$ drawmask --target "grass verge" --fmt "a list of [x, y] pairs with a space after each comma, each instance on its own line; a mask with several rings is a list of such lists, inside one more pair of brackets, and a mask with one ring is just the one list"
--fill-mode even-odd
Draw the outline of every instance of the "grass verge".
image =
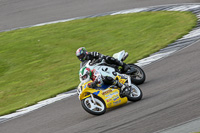
[[59, 93], [69, 90], [75, 87], [79, 84], [78, 72], [80, 63], [75, 54], [76, 49], [83, 46], [89, 51], [97, 51], [106, 55], [111, 55], [124, 49], [130, 54], [126, 62], [133, 63], [142, 58], [146, 57], [186, 34], [196, 25], [197, 18], [192, 13], [186, 12], [163, 12], [147, 12], [122, 15], [108, 16], [75, 20], [68, 22], [29, 28], [0, 33], [0, 111], [0, 115], [8, 114], [16, 110], [36, 103], [41, 100], [52, 97]]

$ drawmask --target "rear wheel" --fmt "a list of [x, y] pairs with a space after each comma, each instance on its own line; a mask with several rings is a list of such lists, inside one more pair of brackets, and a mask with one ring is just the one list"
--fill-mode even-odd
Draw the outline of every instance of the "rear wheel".
[[96, 115], [101, 115], [105, 113], [106, 111], [106, 106], [103, 100], [98, 97], [94, 97], [94, 99], [96, 103], [95, 104], [91, 97], [89, 97], [87, 98], [82, 100], [81, 102], [82, 106], [84, 109], [86, 111], [91, 114]]
[[131, 82], [134, 84], [139, 85], [143, 83], [144, 83], [144, 82], [146, 78], [145, 71], [144, 73], [143, 69], [138, 66], [134, 64], [129, 64], [130, 67], [135, 67], [133, 68], [137, 71], [133, 74], [129, 76], [131, 76]]
[[131, 86], [131, 91], [129, 96], [127, 97], [129, 101], [133, 101], [134, 102], [138, 101], [142, 99], [143, 94], [140, 88], [137, 86], [133, 84]]

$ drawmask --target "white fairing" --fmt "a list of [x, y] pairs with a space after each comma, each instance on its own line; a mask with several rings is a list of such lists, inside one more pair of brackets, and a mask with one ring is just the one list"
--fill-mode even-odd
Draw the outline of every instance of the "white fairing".
[[115, 78], [115, 77], [117, 73], [116, 73], [114, 68], [108, 66], [100, 65], [101, 64], [105, 62], [103, 59], [102, 62], [94, 64], [95, 65], [90, 65], [90, 62], [92, 61], [88, 61], [85, 66], [91, 69], [92, 71], [94, 69], [101, 73], [101, 75], [105, 76], [109, 76]]
[[[92, 70], [94, 69], [101, 73], [101, 75], [105, 76], [109, 76], [113, 78], [114, 78], [120, 73], [115, 72], [115, 69], [111, 67], [102, 65], [99, 64], [105, 63], [104, 59], [99, 63], [95, 63], [97, 64], [90, 65], [91, 61], [88, 61], [85, 66], [91, 69]], [[123, 50], [119, 52], [114, 54], [113, 57], [121, 61], [123, 57], [124, 57], [126, 52]]]
[[125, 51], [123, 50], [119, 52], [114, 54], [113, 57], [121, 61], [125, 54]]

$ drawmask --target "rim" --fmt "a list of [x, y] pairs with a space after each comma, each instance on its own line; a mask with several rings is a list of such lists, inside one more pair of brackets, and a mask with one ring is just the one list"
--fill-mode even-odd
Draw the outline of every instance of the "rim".
[[136, 86], [132, 84], [131, 86], [131, 90], [130, 97], [134, 97], [135, 98], [139, 97], [141, 94], [141, 93], [140, 89]]
[[90, 110], [94, 112], [100, 112], [104, 111], [105, 107], [103, 103], [103, 102], [96, 98], [94, 98], [96, 102], [96, 104], [94, 103], [91, 97], [89, 97], [85, 99], [84, 103], [86, 107]]
[[142, 72], [139, 68], [135, 67], [135, 69], [138, 71], [132, 75], [135, 77], [133, 78], [138, 79], [142, 79], [144, 77]]

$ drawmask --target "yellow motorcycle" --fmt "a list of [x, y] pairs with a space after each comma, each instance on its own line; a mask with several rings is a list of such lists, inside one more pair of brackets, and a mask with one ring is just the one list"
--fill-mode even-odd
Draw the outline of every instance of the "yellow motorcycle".
[[122, 75], [118, 75], [114, 78], [117, 80], [119, 80], [120, 83], [128, 85], [130, 90], [130, 94], [127, 96], [122, 95], [120, 92], [120, 88], [117, 87], [113, 85], [99, 85], [95, 88], [89, 88], [87, 84], [91, 82], [92, 82], [92, 80], [85, 83], [80, 83], [80, 84], [77, 89], [78, 95], [79, 93], [79, 98], [84, 109], [86, 111], [91, 114], [96, 115], [101, 115], [105, 113], [106, 111], [106, 109], [111, 108], [127, 103], [128, 101], [132, 101], [135, 102], [141, 100], [141, 99], [143, 95], [141, 89], [137, 86], [131, 83], [131, 81], [130, 76], [125, 75], [121, 74]]

